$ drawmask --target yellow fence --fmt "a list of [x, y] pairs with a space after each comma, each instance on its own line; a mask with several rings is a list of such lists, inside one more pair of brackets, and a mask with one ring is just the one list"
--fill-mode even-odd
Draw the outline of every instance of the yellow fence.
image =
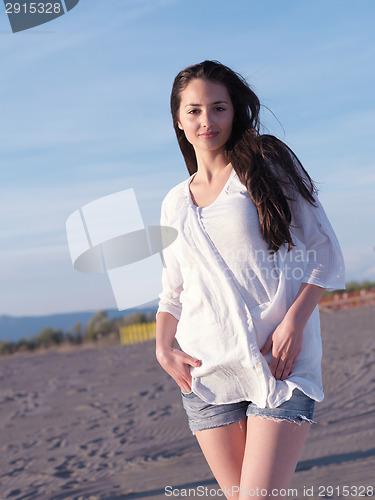
[[156, 338], [156, 321], [151, 323], [143, 323], [126, 326], [120, 328], [120, 340], [122, 345], [126, 345], [143, 342], [149, 340]]

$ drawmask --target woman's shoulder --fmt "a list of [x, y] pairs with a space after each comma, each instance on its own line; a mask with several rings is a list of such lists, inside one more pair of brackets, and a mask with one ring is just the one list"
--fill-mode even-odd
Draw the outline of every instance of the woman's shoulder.
[[190, 177], [179, 183], [170, 189], [165, 196], [162, 202], [162, 210], [173, 210], [177, 208], [182, 203], [186, 202], [188, 190], [188, 184], [191, 178]]

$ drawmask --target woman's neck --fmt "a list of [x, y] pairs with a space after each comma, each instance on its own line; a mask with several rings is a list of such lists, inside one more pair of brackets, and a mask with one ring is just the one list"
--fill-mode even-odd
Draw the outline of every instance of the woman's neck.
[[224, 152], [209, 151], [199, 152], [196, 151], [197, 165], [198, 165], [196, 177], [203, 182], [207, 182], [209, 184], [214, 181], [218, 177], [222, 175], [226, 170], [231, 169], [231, 165]]

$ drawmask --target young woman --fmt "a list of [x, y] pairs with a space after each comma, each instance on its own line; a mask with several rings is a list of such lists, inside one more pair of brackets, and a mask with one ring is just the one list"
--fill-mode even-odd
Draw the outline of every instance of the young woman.
[[[162, 204], [161, 225], [174, 227], [178, 232], [178, 238], [163, 251], [165, 263], [156, 326], [156, 355], [160, 364], [179, 386], [190, 429], [196, 437], [210, 468], [227, 498], [240, 499], [268, 494], [275, 498], [283, 498], [282, 489], [289, 485], [313, 418], [315, 401], [323, 400], [321, 373], [321, 339], [318, 304], [325, 290], [345, 289], [343, 256], [335, 234], [318, 199], [315, 185], [295, 155], [284, 143], [272, 136], [259, 134], [259, 100], [242, 77], [217, 61], [205, 61], [180, 71], [175, 79], [171, 96], [171, 108], [175, 133], [191, 177], [170, 190]], [[173, 347], [176, 339], [180, 347]]]

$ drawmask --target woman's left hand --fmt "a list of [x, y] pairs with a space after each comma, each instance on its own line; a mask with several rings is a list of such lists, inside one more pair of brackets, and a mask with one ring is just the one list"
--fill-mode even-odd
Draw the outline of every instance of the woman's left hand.
[[293, 321], [286, 316], [284, 319], [270, 335], [266, 343], [260, 351], [262, 355], [266, 355], [272, 350], [272, 357], [270, 365], [270, 370], [273, 376], [278, 380], [284, 380], [292, 373], [297, 359], [302, 349], [303, 337], [303, 326], [298, 324], [298, 322]]

